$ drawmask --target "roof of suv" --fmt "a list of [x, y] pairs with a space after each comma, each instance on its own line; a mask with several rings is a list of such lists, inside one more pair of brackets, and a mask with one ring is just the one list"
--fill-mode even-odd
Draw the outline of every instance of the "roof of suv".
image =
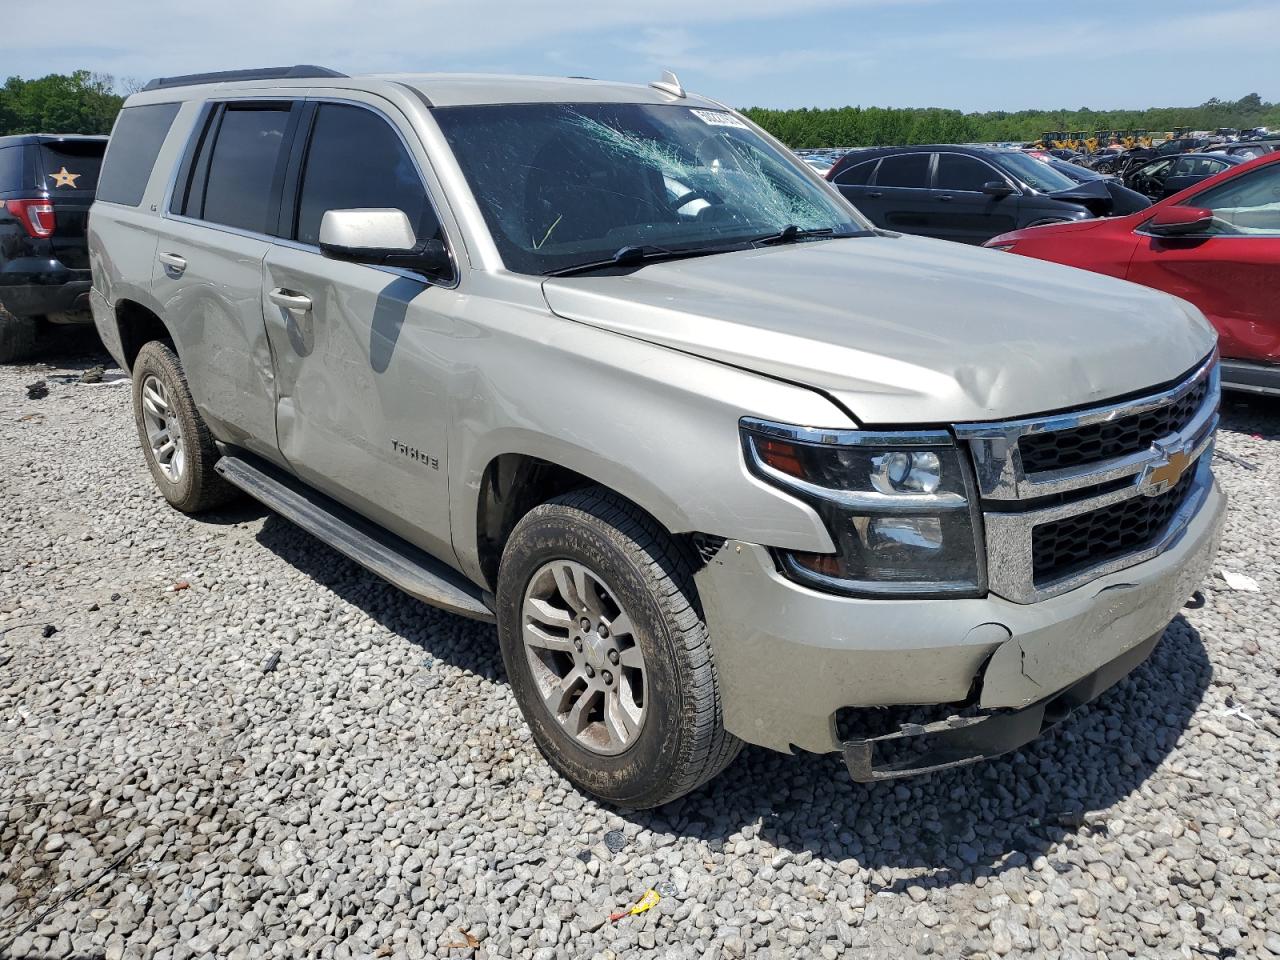
[[691, 93], [682, 99], [646, 85], [594, 80], [588, 78], [531, 76], [492, 74], [414, 74], [402, 73], [347, 77], [285, 78], [171, 85], [135, 94], [132, 102], [161, 102], [201, 98], [217, 93], [304, 89], [362, 90], [378, 93], [389, 84], [411, 89], [432, 106], [446, 106], [554, 102], [612, 102], [668, 104], [725, 109], [716, 102]]
[[99, 142], [105, 145], [108, 137], [103, 135], [60, 134], [37, 133], [0, 136], [0, 147], [21, 146], [27, 146], [35, 144], [75, 141], [82, 142]]

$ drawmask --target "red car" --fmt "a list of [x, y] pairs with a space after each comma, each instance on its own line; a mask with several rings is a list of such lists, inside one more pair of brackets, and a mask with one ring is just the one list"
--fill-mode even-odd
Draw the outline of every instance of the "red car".
[[1224, 387], [1280, 396], [1280, 153], [1272, 153], [1236, 166], [1132, 215], [1027, 228], [992, 238], [985, 246], [1107, 274], [1175, 294], [1198, 306], [1218, 330]]

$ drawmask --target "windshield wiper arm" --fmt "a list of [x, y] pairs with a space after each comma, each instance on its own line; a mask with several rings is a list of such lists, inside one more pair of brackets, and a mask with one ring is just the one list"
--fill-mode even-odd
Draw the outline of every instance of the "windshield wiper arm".
[[802, 229], [794, 224], [788, 224], [775, 233], [754, 238], [752, 242], [757, 245], [777, 245], [797, 242], [802, 239], [813, 237], [827, 237], [835, 235], [835, 229], [830, 227], [822, 228]]
[[549, 271], [543, 275], [551, 277], [558, 277], [576, 275], [614, 267], [625, 267], [660, 261], [692, 258], [728, 251], [732, 247], [700, 247], [673, 249], [652, 245], [628, 245], [619, 249], [609, 258], [577, 264]]

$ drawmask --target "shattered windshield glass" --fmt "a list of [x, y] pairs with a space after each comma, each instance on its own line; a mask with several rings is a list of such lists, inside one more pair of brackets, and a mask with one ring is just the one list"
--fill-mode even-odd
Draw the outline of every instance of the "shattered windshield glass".
[[524, 104], [438, 108], [433, 113], [453, 149], [508, 269], [537, 275], [608, 258], [627, 246], [673, 251], [739, 245], [794, 225], [799, 231], [830, 231], [832, 235], [857, 234], [867, 229], [850, 210], [806, 177], [796, 160], [773, 147], [731, 112], [671, 105], [609, 104]]

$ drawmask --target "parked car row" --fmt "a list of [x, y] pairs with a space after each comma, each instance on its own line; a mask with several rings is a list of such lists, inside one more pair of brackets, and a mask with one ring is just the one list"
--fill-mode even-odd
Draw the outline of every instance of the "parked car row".
[[1206, 182], [1196, 182], [1147, 209], [1129, 216], [1016, 231], [989, 240], [990, 247], [1103, 273], [1175, 294], [1199, 306], [1218, 331], [1225, 387], [1280, 396], [1280, 154], [1271, 153], [1248, 162], [1227, 166]]
[[950, 145], [873, 148], [848, 152], [826, 175], [839, 191], [880, 228], [979, 245], [1000, 233], [1029, 226], [1088, 219], [1111, 211], [1115, 200], [1102, 182], [1078, 182], [1048, 165], [1017, 150]]

